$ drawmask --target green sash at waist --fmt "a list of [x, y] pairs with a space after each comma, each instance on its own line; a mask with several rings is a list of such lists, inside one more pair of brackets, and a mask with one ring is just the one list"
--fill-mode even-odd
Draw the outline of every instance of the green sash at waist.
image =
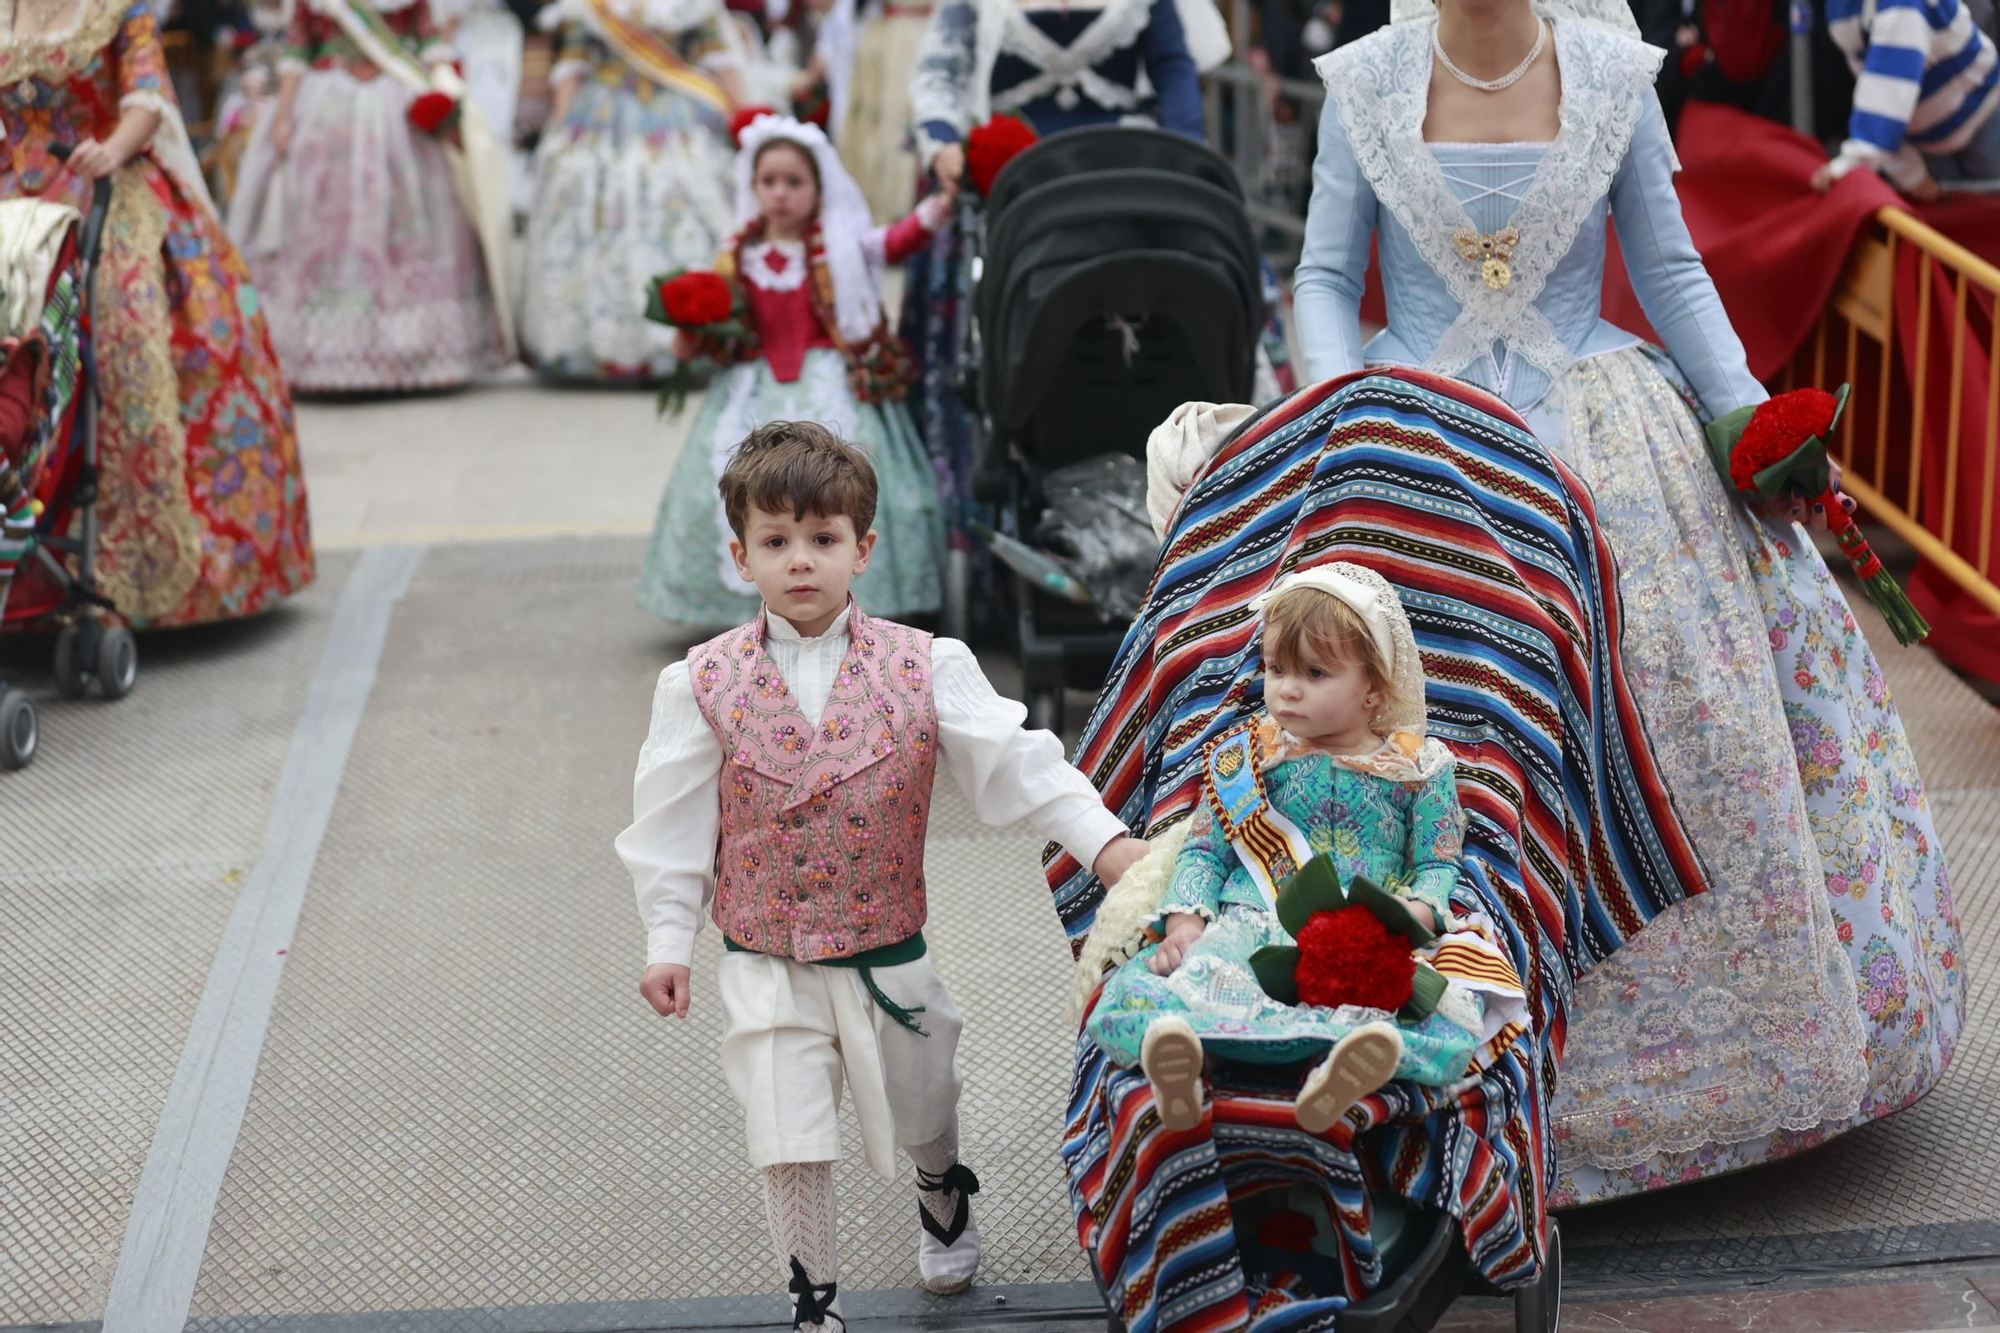
[[[873, 978], [872, 969], [900, 965], [915, 961], [927, 955], [927, 943], [920, 931], [904, 940], [849, 955], [813, 960], [808, 966], [827, 966], [860, 970], [862, 982], [872, 998], [894, 1021], [921, 1036], [929, 1035], [919, 1024], [915, 1016], [926, 1011], [922, 1005], [906, 1009], [889, 999], [881, 990]], [[761, 953], [730, 938], [725, 936], [726, 952]]]

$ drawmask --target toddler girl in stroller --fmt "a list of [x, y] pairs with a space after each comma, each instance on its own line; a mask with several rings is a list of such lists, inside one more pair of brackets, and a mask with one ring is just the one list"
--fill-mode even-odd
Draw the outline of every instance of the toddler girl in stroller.
[[[1206, 750], [1200, 800], [1168, 876], [1141, 874], [1130, 891], [1164, 891], [1150, 931], [1160, 936], [1111, 976], [1087, 1028], [1112, 1058], [1144, 1068], [1168, 1130], [1193, 1130], [1201, 1119], [1201, 1065], [1206, 1053], [1263, 1065], [1322, 1058], [1294, 1099], [1299, 1125], [1323, 1133], [1361, 1097], [1395, 1076], [1442, 1088], [1484, 1068], [1525, 1026], [1527, 1010], [1518, 979], [1483, 915], [1451, 919], [1465, 826], [1451, 753], [1425, 732], [1422, 664], [1400, 598], [1378, 573], [1355, 563], [1334, 562], [1295, 571], [1250, 604], [1263, 614], [1264, 713], [1217, 738]], [[1295, 933], [1285, 924], [1289, 896], [1307, 894], [1313, 860], [1323, 858], [1350, 892]]]
[[[1115, 811], [1157, 845], [1193, 822], [1213, 745], [1263, 712], [1269, 700], [1253, 601], [1290, 573], [1344, 560], [1377, 570], [1400, 595], [1423, 668], [1426, 728], [1451, 751], [1468, 827], [1449, 906], [1454, 917], [1484, 914], [1523, 985], [1531, 1020], [1477, 1074], [1444, 1087], [1396, 1078], [1362, 1097], [1322, 1134], [1298, 1125], [1296, 1070], [1225, 1059], [1206, 1071], [1209, 1100], [1195, 1129], [1168, 1129], [1150, 1080], [1080, 1031], [1063, 1152], [1079, 1235], [1119, 1322], [1134, 1333], [1427, 1328], [1466, 1284], [1515, 1292], [1520, 1327], [1551, 1328], [1561, 1247], [1545, 1208], [1557, 1147], [1546, 1116], [1576, 981], [1666, 907], [1708, 886], [1664, 788], [1625, 680], [1614, 569], [1589, 494], [1496, 398], [1456, 382], [1400, 368], [1332, 381], [1302, 391], [1238, 429], [1198, 470], [1167, 524], [1159, 568], [1080, 741], [1079, 761]], [[1162, 898], [1138, 903], [1105, 891], [1071, 858], [1056, 856], [1047, 869], [1058, 912], [1079, 949], [1075, 1001], [1087, 1024], [1110, 994], [1103, 971], [1124, 961]]]

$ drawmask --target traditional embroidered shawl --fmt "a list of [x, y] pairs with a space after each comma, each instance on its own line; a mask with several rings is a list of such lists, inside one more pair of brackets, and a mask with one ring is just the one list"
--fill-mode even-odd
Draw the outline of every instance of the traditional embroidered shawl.
[[[1260, 1299], [1279, 1303], [1287, 1329], [1340, 1306], [1249, 1287], [1230, 1225], [1229, 1192], [1262, 1183], [1311, 1180], [1332, 1189], [1348, 1290], [1369, 1291], [1380, 1278], [1362, 1164], [1402, 1195], [1459, 1219], [1475, 1266], [1489, 1281], [1514, 1286], [1538, 1274], [1554, 1148], [1543, 1121], [1575, 980], [1664, 907], [1707, 888], [1658, 778], [1621, 672], [1614, 570], [1584, 489], [1558, 467], [1502, 403], [1464, 385], [1408, 370], [1333, 381], [1296, 395], [1226, 444], [1179, 506], [1156, 577], [1084, 734], [1078, 762], [1130, 824], [1156, 833], [1185, 819], [1197, 798], [1206, 743], [1262, 707], [1253, 598], [1296, 564], [1343, 558], [1381, 571], [1402, 595], [1424, 661], [1431, 732], [1453, 749], [1470, 824], [1458, 901], [1496, 921], [1527, 990], [1535, 1023], [1476, 1083], [1449, 1090], [1392, 1082], [1322, 1139], [1297, 1129], [1289, 1089], [1231, 1070], [1215, 1098], [1213, 1137], [1165, 1134], [1152, 1114], [1150, 1086], [1080, 1037], [1064, 1153], [1079, 1225], [1128, 1324], [1178, 1331], [1245, 1324]], [[1089, 929], [1104, 890], [1085, 869], [1058, 855], [1047, 870], [1060, 916], [1075, 942]]]

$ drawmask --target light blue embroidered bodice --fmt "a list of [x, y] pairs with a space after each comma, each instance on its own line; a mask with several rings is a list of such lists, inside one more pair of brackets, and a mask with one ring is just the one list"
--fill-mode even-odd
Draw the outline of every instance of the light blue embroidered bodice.
[[[1718, 415], [1764, 397], [1688, 234], [1671, 181], [1677, 164], [1652, 84], [1661, 54], [1654, 48], [1575, 20], [1551, 19], [1563, 84], [1559, 137], [1547, 144], [1428, 144], [1423, 141], [1434, 20], [1398, 23], [1317, 62], [1329, 89], [1295, 300], [1306, 369], [1315, 380], [1382, 363], [1425, 367], [1481, 386], [1510, 402], [1553, 445], [1562, 424], [1534, 411], [1574, 360], [1634, 345], [1639, 340], [1600, 316], [1608, 218], [1615, 220], [1626, 264], [1643, 309], [1708, 412]], [[1506, 289], [1489, 288], [1455, 243], [1461, 229], [1491, 234], [1511, 224], [1522, 232]], [[1386, 331], [1362, 346], [1358, 314], [1372, 237], [1377, 238], [1389, 320]]]

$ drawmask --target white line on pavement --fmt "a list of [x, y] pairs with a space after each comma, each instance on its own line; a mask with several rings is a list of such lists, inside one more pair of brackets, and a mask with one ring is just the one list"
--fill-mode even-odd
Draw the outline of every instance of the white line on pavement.
[[289, 947], [356, 732], [372, 688], [392, 615], [424, 553], [421, 546], [371, 547], [361, 555], [336, 605], [323, 654], [291, 739], [271, 806], [260, 856], [224, 929], [142, 1172], [104, 1314], [102, 1333], [179, 1333], [185, 1327], [220, 1189], [238, 1137]]

